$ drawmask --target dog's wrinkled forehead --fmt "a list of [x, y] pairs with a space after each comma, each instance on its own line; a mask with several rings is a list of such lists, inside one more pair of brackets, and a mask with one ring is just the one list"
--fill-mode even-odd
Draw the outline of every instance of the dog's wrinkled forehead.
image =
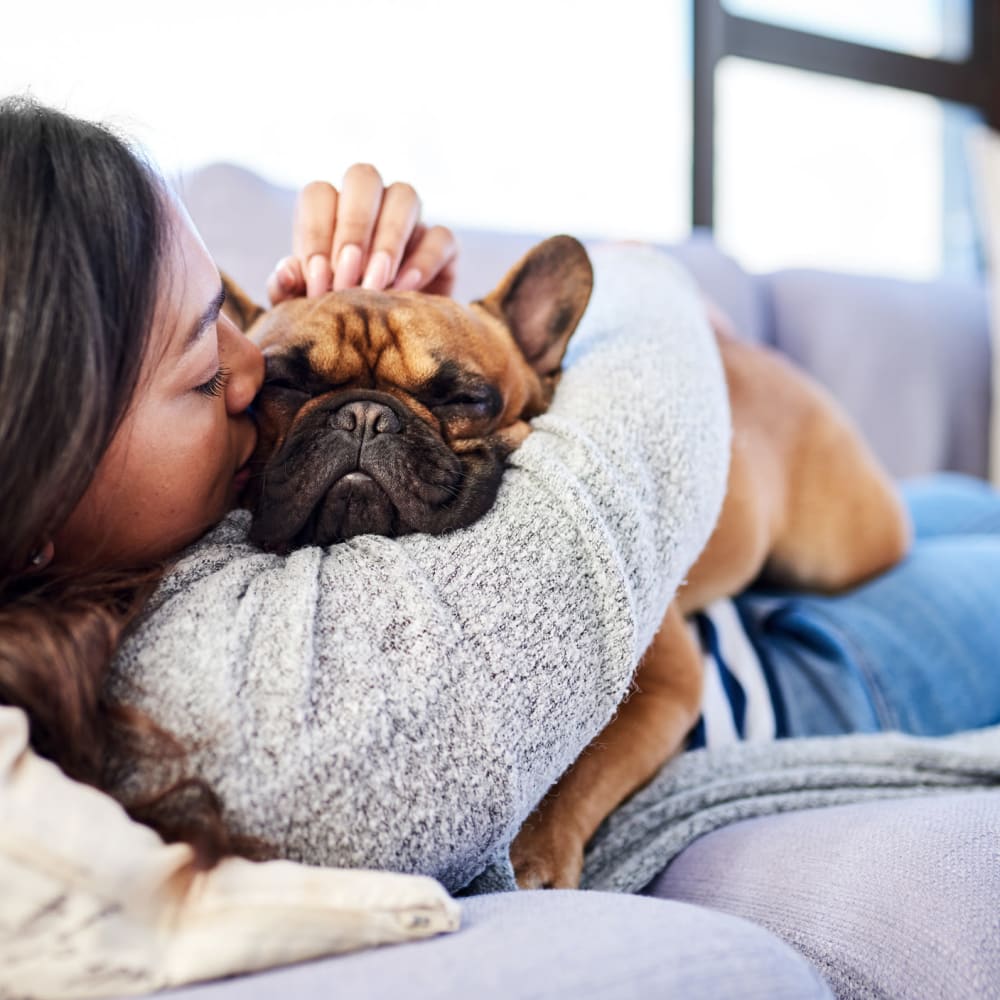
[[[316, 393], [335, 387], [385, 385], [405, 390], [433, 385], [442, 395], [467, 389], [470, 382], [494, 382], [502, 377], [505, 358], [509, 357], [510, 334], [487, 314], [446, 299], [411, 293], [384, 294], [355, 290], [330, 294], [315, 300], [294, 299], [269, 312], [254, 331], [254, 338], [268, 357], [268, 371]], [[503, 340], [507, 350], [496, 349]]]

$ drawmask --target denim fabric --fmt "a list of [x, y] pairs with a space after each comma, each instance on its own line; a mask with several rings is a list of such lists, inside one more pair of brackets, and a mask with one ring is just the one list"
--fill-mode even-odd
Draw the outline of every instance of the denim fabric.
[[941, 474], [903, 484], [903, 493], [914, 520], [916, 538], [911, 552], [902, 563], [874, 580], [844, 594], [828, 596], [758, 589], [745, 592], [735, 602], [779, 699], [785, 736], [806, 736], [895, 729], [917, 735], [933, 736], [1000, 723], [1000, 494], [980, 480], [956, 474]]

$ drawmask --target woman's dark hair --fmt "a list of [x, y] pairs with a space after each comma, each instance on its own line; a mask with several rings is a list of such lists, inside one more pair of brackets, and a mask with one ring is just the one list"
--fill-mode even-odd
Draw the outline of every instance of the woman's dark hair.
[[151, 825], [167, 839], [192, 842], [201, 864], [209, 865], [227, 852], [257, 854], [257, 846], [227, 834], [216, 797], [201, 781], [182, 777], [183, 748], [139, 711], [110, 701], [104, 689], [113, 653], [163, 573], [160, 567], [136, 567], [134, 571], [73, 573], [54, 568], [25, 573], [33, 553], [59, 528], [83, 495], [133, 398], [148, 345], [159, 283], [163, 280], [169, 233], [163, 184], [141, 155], [106, 127], [82, 121], [25, 98], [0, 99], [0, 471], [0, 703], [22, 708], [29, 718], [31, 746], [75, 779], [112, 792], [125, 785], [128, 770], [144, 759], [172, 777], [159, 789], [124, 804], [133, 817]]

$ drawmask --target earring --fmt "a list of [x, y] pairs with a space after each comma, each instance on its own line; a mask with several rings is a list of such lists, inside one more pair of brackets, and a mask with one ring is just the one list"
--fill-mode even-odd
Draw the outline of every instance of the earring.
[[25, 572], [36, 572], [45, 568], [52, 560], [54, 556], [54, 545], [50, 539], [31, 552], [25, 566]]

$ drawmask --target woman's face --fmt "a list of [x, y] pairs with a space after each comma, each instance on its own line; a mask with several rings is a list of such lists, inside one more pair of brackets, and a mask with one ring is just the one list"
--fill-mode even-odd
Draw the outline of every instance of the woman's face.
[[166, 206], [172, 229], [147, 355], [132, 404], [85, 494], [53, 541], [55, 564], [103, 567], [140, 564], [174, 554], [222, 518], [235, 505], [246, 480], [246, 464], [256, 445], [257, 432], [247, 409], [264, 379], [261, 351], [220, 312], [222, 288], [219, 273], [185, 211], [171, 201]]

